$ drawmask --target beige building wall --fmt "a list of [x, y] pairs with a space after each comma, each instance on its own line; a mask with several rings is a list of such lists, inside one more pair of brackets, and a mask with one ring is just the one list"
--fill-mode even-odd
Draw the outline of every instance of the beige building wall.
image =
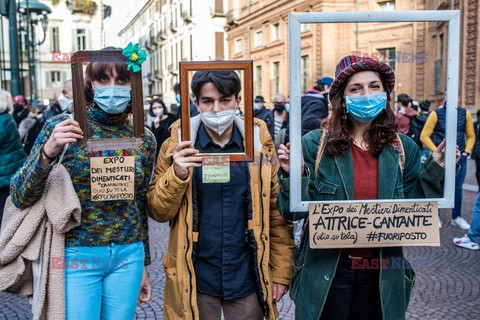
[[[394, 10], [435, 10], [456, 9], [461, 10], [461, 35], [459, 87], [462, 98], [461, 105], [466, 106], [471, 111], [480, 106], [480, 81], [476, 79], [480, 73], [480, 59], [478, 30], [479, 1], [439, 0], [388, 1], [384, 0], [358, 0], [358, 10], [355, 0], [321, 0], [303, 1], [297, 0], [257, 0], [229, 0], [229, 9], [226, 26], [229, 60], [252, 59], [254, 63], [254, 95], [264, 95], [266, 102], [271, 102], [275, 93], [279, 92], [288, 95], [289, 91], [288, 48], [288, 12], [328, 12]], [[358, 24], [358, 33], [356, 23], [302, 25], [301, 39], [302, 71], [302, 88], [310, 89], [321, 76], [334, 76], [335, 66], [341, 58], [354, 52], [369, 56], [380, 51], [384, 52], [389, 48], [392, 55], [388, 62], [395, 69], [396, 77], [395, 94], [406, 93], [418, 101], [426, 99], [431, 100], [435, 106], [440, 104], [446, 86], [447, 72], [446, 68], [447, 56], [447, 23], [431, 22], [433, 23], [419, 22], [415, 23], [374, 23]], [[423, 57], [412, 63], [412, 56]]]

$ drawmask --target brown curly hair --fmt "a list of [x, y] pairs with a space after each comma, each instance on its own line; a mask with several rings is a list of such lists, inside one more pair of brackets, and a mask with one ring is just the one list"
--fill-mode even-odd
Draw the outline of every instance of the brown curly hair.
[[[332, 114], [330, 118], [322, 123], [322, 127], [327, 134], [325, 136], [325, 152], [330, 155], [338, 155], [346, 151], [351, 148], [353, 136], [354, 125], [346, 113], [345, 100], [343, 96], [348, 80], [343, 82], [337, 93], [331, 101], [332, 109]], [[396, 137], [397, 127], [396, 121], [391, 102], [390, 92], [388, 92], [386, 81], [381, 73], [374, 71], [380, 77], [383, 87], [387, 94], [387, 107], [371, 122], [370, 126], [363, 136], [368, 145], [368, 150], [378, 157], [385, 146], [391, 146]]]

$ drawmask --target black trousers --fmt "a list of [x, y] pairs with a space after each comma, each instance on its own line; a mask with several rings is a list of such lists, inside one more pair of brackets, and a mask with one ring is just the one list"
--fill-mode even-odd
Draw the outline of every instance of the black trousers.
[[341, 256], [339, 263], [326, 300], [320, 320], [381, 320], [382, 316], [379, 285], [379, 269], [352, 269], [352, 260], [346, 256]]

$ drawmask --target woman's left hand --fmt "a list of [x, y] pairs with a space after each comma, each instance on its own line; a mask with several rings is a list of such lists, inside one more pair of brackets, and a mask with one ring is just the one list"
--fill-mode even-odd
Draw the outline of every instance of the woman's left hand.
[[[433, 159], [441, 166], [444, 167], [445, 165], [445, 152], [446, 140], [444, 139], [437, 147], [433, 152], [432, 155]], [[456, 162], [458, 162], [461, 156], [461, 155], [460, 151], [457, 144], [456, 149]]]
[[138, 299], [138, 303], [148, 302], [150, 300], [151, 296], [152, 289], [150, 279], [149, 281], [149, 276], [147, 268], [147, 266], [144, 266], [144, 268], [142, 280], [140, 293]]

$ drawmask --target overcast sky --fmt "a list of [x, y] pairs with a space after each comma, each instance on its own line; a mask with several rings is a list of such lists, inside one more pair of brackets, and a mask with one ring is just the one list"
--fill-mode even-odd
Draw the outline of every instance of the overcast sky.
[[104, 0], [103, 3], [112, 7], [112, 15], [104, 20], [104, 26], [105, 34], [106, 46], [119, 46], [121, 45], [119, 37], [117, 35], [120, 30], [126, 25], [126, 20], [127, 16], [134, 8], [138, 8], [137, 6], [146, 1], [144, 0], [118, 1], [117, 0]]

